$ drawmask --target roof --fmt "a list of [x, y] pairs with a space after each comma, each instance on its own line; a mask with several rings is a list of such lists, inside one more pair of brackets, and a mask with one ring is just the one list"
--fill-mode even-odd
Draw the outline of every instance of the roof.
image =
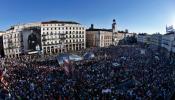
[[168, 35], [175, 34], [175, 32], [170, 32], [163, 35]]
[[118, 31], [118, 33], [127, 33], [124, 31]]
[[52, 21], [40, 22], [43, 24], [55, 24], [59, 23], [64, 24], [81, 24], [73, 21], [62, 21], [52, 20]]
[[147, 36], [149, 34], [145, 33], [140, 33], [137, 35], [143, 36]]
[[14, 26], [12, 26], [8, 29], [7, 30], [7, 31], [15, 29], [14, 28]]
[[100, 29], [92, 28], [94, 29], [90, 28], [85, 31], [105, 31], [112, 32], [112, 29]]

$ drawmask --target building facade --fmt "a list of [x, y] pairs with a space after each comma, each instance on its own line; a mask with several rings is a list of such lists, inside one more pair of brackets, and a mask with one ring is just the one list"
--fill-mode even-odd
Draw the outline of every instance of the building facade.
[[168, 33], [162, 36], [162, 42], [161, 46], [166, 49], [170, 52], [172, 51], [173, 53], [175, 50], [175, 44], [174, 46], [175, 38], [175, 32], [170, 32], [172, 33]]
[[117, 27], [116, 27], [117, 25], [115, 19], [114, 19], [112, 24], [112, 28], [110, 29], [100, 29], [94, 28], [94, 27], [93, 23], [90, 28], [86, 30], [86, 35], [87, 47], [107, 47], [111, 45], [115, 45], [113, 46], [119, 45], [119, 42], [122, 40], [126, 39], [126, 37], [129, 37], [134, 36], [135, 33], [129, 33], [127, 29], [127, 31], [118, 31]]
[[150, 35], [149, 35], [145, 33], [139, 33], [137, 36], [137, 42], [140, 43], [149, 44], [150, 40]]
[[53, 54], [62, 52], [77, 51], [81, 50], [86, 48], [86, 31], [85, 27], [80, 24], [76, 22], [62, 21], [50, 21], [46, 22], [42, 22], [41, 26], [42, 44], [42, 49], [44, 54]]
[[93, 26], [92, 24], [90, 28], [86, 30], [86, 37], [87, 47], [107, 47], [113, 44], [112, 37], [113, 39], [113, 34], [112, 30], [108, 29], [97, 29], [93, 27]]
[[149, 40], [150, 48], [151, 48], [155, 50], [159, 50], [161, 46], [162, 36], [160, 33], [156, 33], [151, 35], [150, 36], [150, 42]]
[[86, 45], [85, 39], [86, 33], [85, 28], [80, 24], [76, 22], [66, 21], [48, 21], [48, 22], [28, 23], [29, 24], [15, 25], [13, 26], [5, 32], [7, 34], [3, 35], [3, 42], [4, 52], [7, 57], [18, 57], [21, 55], [26, 54], [30, 54], [37, 53], [46, 55], [47, 54], [49, 55], [64, 52], [82, 50], [80, 49], [85, 49]]
[[[33, 33], [34, 30], [32, 30], [38, 27], [38, 28], [40, 27], [40, 23], [27, 23], [29, 24], [15, 25], [11, 27], [11, 28], [7, 30], [3, 36], [3, 42], [4, 52], [7, 57], [19, 57], [21, 53], [22, 54], [25, 53], [29, 51], [31, 51], [29, 47], [28, 46], [29, 43], [28, 42], [30, 41], [28, 37], [29, 35]], [[39, 28], [38, 30], [40, 30]]]
[[170, 27], [166, 27], [166, 34], [162, 36], [162, 42], [161, 46], [167, 50], [167, 51], [171, 53], [171, 52], [175, 54], [175, 28], [174, 30], [173, 26], [168, 26]]

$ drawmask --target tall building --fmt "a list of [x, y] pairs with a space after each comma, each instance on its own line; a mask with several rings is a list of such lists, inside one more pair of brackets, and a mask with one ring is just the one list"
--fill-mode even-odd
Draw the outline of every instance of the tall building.
[[5, 55], [8, 57], [17, 57], [24, 54], [31, 54], [38, 53], [46, 55], [46, 54], [51, 55], [51, 54], [55, 54], [63, 52], [75, 51], [83, 49], [85, 49], [86, 45], [85, 38], [85, 33], [86, 35], [85, 29], [82, 25], [76, 22], [66, 21], [48, 21], [46, 22], [30, 23], [19, 25], [15, 25], [11, 27], [11, 28], [7, 30], [5, 35], [3, 35], [3, 44]]

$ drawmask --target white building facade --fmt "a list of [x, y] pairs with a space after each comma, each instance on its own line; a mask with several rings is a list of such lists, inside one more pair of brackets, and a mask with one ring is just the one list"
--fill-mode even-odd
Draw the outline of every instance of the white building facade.
[[168, 52], [173, 53], [175, 54], [175, 28], [174, 30], [173, 26], [168, 26], [170, 27], [166, 27], [166, 34], [162, 36], [162, 42], [161, 46], [167, 50]]
[[175, 52], [175, 33], [169, 33], [171, 34], [167, 34], [163, 35], [162, 40], [162, 45], [160, 45], [164, 48], [166, 48], [170, 53], [170, 51]]
[[42, 49], [44, 54], [53, 54], [63, 52], [74, 51], [78, 51], [86, 48], [86, 31], [85, 27], [80, 24], [76, 22], [60, 21], [51, 21], [47, 22], [42, 22], [41, 28], [42, 42]]

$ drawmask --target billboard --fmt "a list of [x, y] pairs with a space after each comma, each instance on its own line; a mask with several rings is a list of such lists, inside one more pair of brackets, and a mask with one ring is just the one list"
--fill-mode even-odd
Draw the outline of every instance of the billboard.
[[21, 32], [22, 36], [23, 45], [23, 49], [25, 53], [36, 51], [40, 51], [42, 49], [41, 44], [41, 29], [37, 27], [33, 27], [31, 28], [27, 28], [25, 29]]

